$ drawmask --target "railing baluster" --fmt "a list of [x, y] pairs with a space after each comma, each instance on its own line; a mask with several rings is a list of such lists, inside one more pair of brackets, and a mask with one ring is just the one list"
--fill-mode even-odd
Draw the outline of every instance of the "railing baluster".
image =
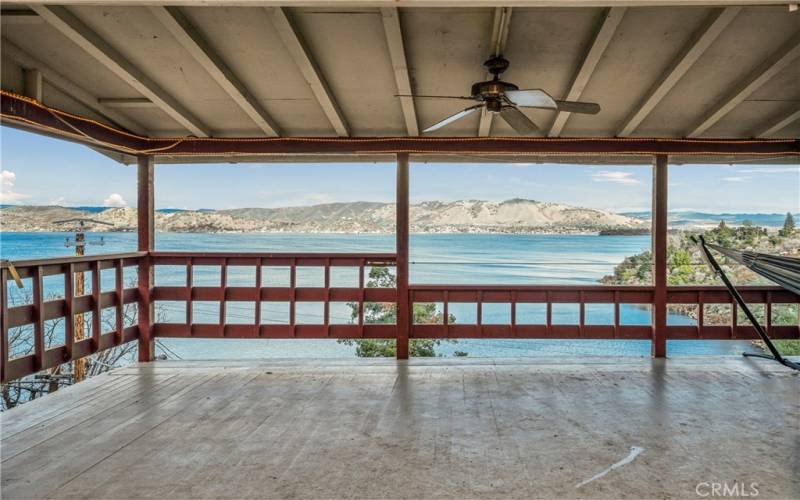
[[124, 273], [123, 260], [121, 259], [117, 259], [115, 265], [115, 270], [116, 308], [115, 344], [120, 346], [123, 342], [124, 337], [123, 333], [124, 329]]
[[92, 272], [92, 300], [93, 304], [92, 325], [92, 339], [91, 344], [92, 348], [92, 352], [97, 352], [100, 346], [101, 326], [101, 291], [100, 268], [100, 260], [95, 260], [91, 266]]
[[8, 270], [3, 267], [0, 271], [0, 306], [1, 310], [0, 319], [0, 329], [2, 332], [2, 337], [0, 340], [0, 381], [5, 382], [7, 379], [7, 367], [9, 358], [8, 347], [9, 322], [8, 313]]
[[703, 293], [701, 290], [698, 294], [698, 306], [697, 337], [701, 339], [702, 333], [702, 329], [705, 323], [704, 312], [704, 298]]
[[517, 331], [516, 311], [517, 301], [517, 294], [516, 290], [512, 290], [510, 294], [511, 299], [510, 308], [511, 308], [510, 315], [512, 337], [516, 337], [518, 332]]
[[483, 336], [483, 291], [479, 290], [477, 294], [477, 323], [480, 336]]
[[292, 257], [290, 264], [290, 311], [290, 317], [289, 319], [293, 337], [297, 337], [296, 320], [296, 275], [297, 259]]
[[193, 313], [193, 272], [193, 259], [189, 257], [186, 268], [186, 281], [187, 299], [185, 309], [186, 314], [185, 317], [185, 322], [190, 333], [191, 333], [193, 320], [192, 321]]
[[226, 257], [222, 262], [221, 267], [221, 296], [219, 306], [219, 317], [218, 334], [221, 338], [225, 336], [226, 307], [227, 291], [227, 269], [228, 261]]
[[620, 295], [618, 291], [614, 291], [614, 321], [613, 334], [615, 339], [619, 338], [620, 322]]
[[772, 292], [766, 291], [765, 317], [765, 321], [767, 334], [771, 336], [772, 330]]
[[579, 294], [579, 336], [583, 339], [585, 336], [585, 305], [584, 300], [585, 300], [583, 290]]
[[359, 337], [364, 337], [364, 311], [365, 289], [365, 259], [361, 258], [359, 261], [359, 293], [358, 316], [358, 323]]
[[323, 318], [326, 335], [329, 338], [331, 334], [330, 321], [330, 268], [331, 262], [330, 258], [326, 258], [324, 262], [324, 288], [325, 292], [324, 307], [324, 318]]
[[67, 263], [64, 269], [64, 286], [65, 308], [64, 326], [65, 330], [65, 362], [73, 360], [73, 347], [75, 334], [74, 329], [75, 324], [73, 310], [73, 301], [75, 292], [74, 279], [74, 265], [71, 263]]
[[44, 326], [43, 295], [42, 270], [41, 265], [34, 268], [32, 289], [34, 310], [34, 372], [39, 371], [43, 369], [43, 359], [45, 346], [44, 343]]
[[255, 312], [254, 319], [256, 336], [260, 336], [261, 314], [261, 306], [262, 302], [261, 298], [262, 278], [262, 267], [263, 263], [261, 258], [256, 258], [256, 264], [255, 285], [256, 291]]
[[552, 336], [553, 332], [552, 317], [552, 306], [551, 295], [548, 290], [546, 293], [546, 331], [548, 336]]
[[444, 334], [445, 338], [450, 338], [449, 317], [449, 293], [446, 289], [443, 293], [443, 320]]

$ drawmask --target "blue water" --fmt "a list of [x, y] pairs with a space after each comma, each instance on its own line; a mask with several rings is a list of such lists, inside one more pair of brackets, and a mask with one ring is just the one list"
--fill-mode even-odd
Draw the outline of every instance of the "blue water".
[[[428, 234], [411, 236], [411, 283], [514, 284], [592, 284], [613, 271], [613, 267], [626, 257], [650, 248], [650, 236]], [[334, 252], [394, 252], [394, 235], [354, 234], [207, 234], [158, 233], [156, 240], [157, 250], [173, 251]], [[333, 357], [352, 356], [355, 348], [325, 340], [250, 340], [160, 339], [165, 347], [185, 359], [291, 357]], [[446, 356], [462, 350], [475, 357], [614, 355], [648, 356], [651, 344], [646, 341], [596, 341], [465, 339], [456, 343], [444, 342], [436, 350]], [[0, 256], [5, 259], [18, 260], [71, 255], [73, 249], [63, 246], [68, 233], [0, 233]], [[733, 341], [669, 341], [669, 355], [739, 354], [750, 343]], [[87, 254], [116, 253], [136, 250], [135, 233], [87, 234], [87, 241], [98, 243], [102, 235], [103, 245], [96, 244], [87, 246]], [[650, 325], [649, 306], [622, 305], [621, 324]], [[586, 306], [587, 323], [612, 324], [613, 308], [606, 303]], [[554, 324], [576, 324], [578, 319], [577, 304], [556, 304], [553, 313]], [[509, 323], [509, 307], [503, 304], [484, 304], [484, 322]], [[517, 323], [544, 323], [544, 309], [538, 305], [519, 306]], [[474, 306], [451, 304], [450, 313], [455, 315], [457, 323], [474, 323]], [[183, 277], [177, 272], [165, 267], [156, 270], [156, 284], [181, 283]], [[319, 311], [298, 307], [298, 321], [319, 322]], [[162, 304], [167, 319], [182, 317], [182, 309], [172, 304]], [[101, 289], [113, 289], [113, 270], [101, 274]], [[669, 324], [693, 325], [695, 320], [679, 315], [669, 315]], [[215, 317], [215, 310], [205, 310], [203, 304], [195, 304], [196, 317]], [[246, 318], [248, 312], [229, 306], [230, 319]], [[348, 312], [332, 310], [332, 316], [346, 320]], [[45, 293], [60, 285], [45, 283]], [[9, 287], [9, 294], [18, 294], [17, 289]], [[266, 311], [280, 315], [281, 311]]]

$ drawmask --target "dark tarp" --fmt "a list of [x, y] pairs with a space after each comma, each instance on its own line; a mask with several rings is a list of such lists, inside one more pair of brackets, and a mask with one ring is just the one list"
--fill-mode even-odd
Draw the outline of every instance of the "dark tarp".
[[708, 247], [744, 265], [756, 273], [772, 281], [786, 289], [800, 295], [800, 258], [772, 255], [747, 251], [738, 251], [712, 244], [706, 243]]

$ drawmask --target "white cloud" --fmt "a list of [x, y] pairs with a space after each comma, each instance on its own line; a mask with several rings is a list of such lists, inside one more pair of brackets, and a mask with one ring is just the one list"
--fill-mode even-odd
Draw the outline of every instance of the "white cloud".
[[109, 207], [126, 207], [127, 203], [119, 193], [113, 193], [107, 197], [104, 201], [104, 206]]
[[595, 182], [611, 182], [629, 185], [640, 184], [639, 180], [632, 178], [633, 173], [618, 171], [602, 171], [592, 175]]
[[7, 203], [14, 203], [30, 196], [28, 195], [18, 193], [14, 191], [14, 187], [16, 180], [16, 175], [14, 172], [7, 170], [2, 170], [0, 173], [0, 202]]
[[746, 182], [751, 179], [751, 177], [745, 176], [733, 176], [729, 177], [723, 177], [722, 180], [728, 182]]
[[742, 173], [757, 174], [784, 173], [800, 173], [800, 166], [788, 166], [786, 167], [764, 167], [748, 169], [738, 170]]
[[64, 206], [66, 202], [66, 201], [65, 197], [61, 196], [54, 199], [49, 202], [50, 205], [59, 206]]

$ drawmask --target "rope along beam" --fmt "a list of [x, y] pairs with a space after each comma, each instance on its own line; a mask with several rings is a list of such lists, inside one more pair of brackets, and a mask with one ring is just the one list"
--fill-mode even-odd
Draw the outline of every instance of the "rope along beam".
[[470, 154], [521, 156], [642, 156], [648, 155], [800, 157], [800, 141], [793, 139], [677, 139], [655, 138], [555, 138], [521, 137], [444, 138], [420, 137], [332, 138], [323, 137], [259, 138], [202, 138], [192, 137], [154, 138], [141, 136], [86, 118], [43, 105], [35, 100], [3, 90], [0, 94], [0, 117], [8, 124], [33, 129], [93, 146], [131, 155], [164, 155], [186, 157], [208, 157], [267, 156], [313, 154], [324, 155], [366, 155], [408, 153], [453, 155]]

